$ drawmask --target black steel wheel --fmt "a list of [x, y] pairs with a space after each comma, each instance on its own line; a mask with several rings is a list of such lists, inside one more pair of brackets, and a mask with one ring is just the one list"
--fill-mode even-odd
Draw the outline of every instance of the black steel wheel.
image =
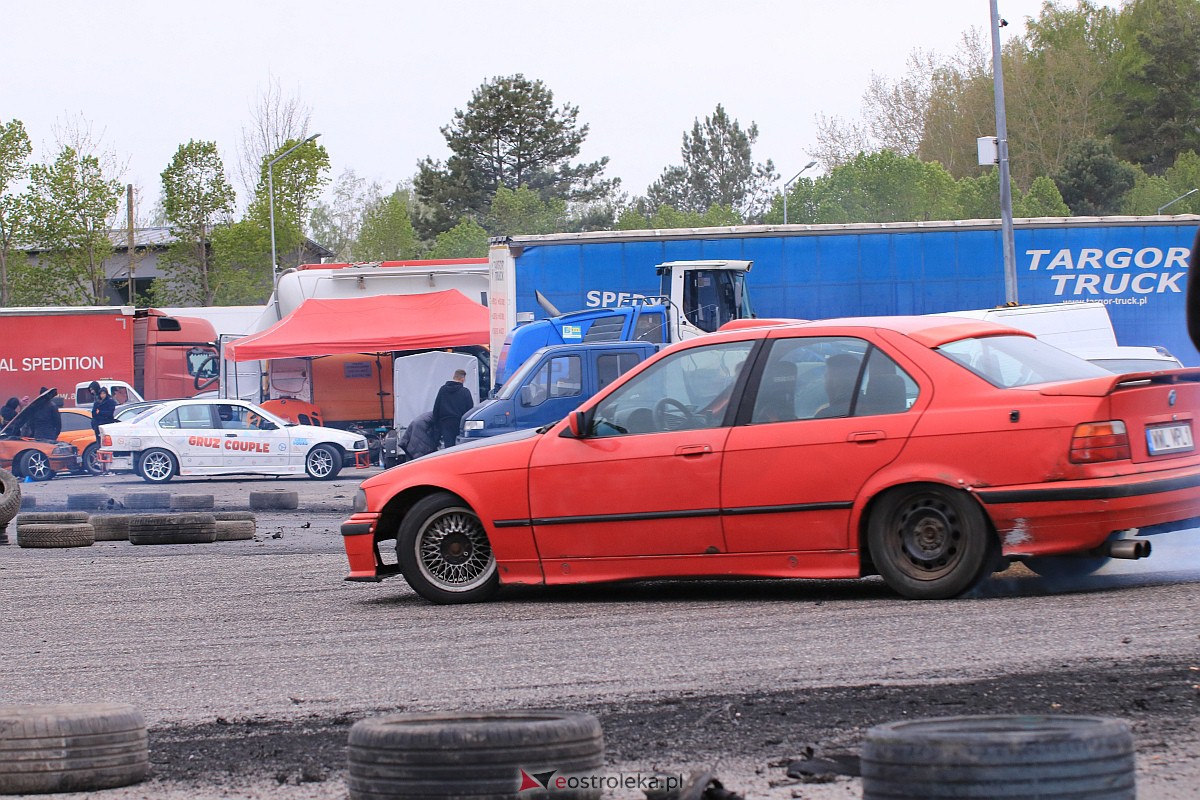
[[494, 595], [499, 585], [497, 567], [486, 532], [477, 515], [457, 497], [448, 493], [437, 493], [417, 502], [401, 522], [397, 547], [398, 559], [405, 577], [414, 590], [424, 598], [437, 603], [463, 603], [484, 601]]
[[996, 556], [996, 546], [983, 511], [975, 500], [962, 491], [931, 484], [897, 487], [881, 497], [871, 513], [868, 523], [868, 543], [871, 560], [890, 587], [901, 595], [913, 599], [941, 599], [956, 596], [969, 589], [990, 572]]

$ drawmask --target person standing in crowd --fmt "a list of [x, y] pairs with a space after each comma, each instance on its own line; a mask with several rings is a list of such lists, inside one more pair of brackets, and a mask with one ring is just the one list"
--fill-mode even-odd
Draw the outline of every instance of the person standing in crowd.
[[115, 422], [116, 401], [110, 395], [107, 389], [101, 386], [95, 392], [96, 399], [93, 403], [92, 410], [92, 427], [99, 442], [99, 429], [101, 425], [111, 424]]
[[465, 387], [466, 371], [458, 368], [451, 380], [447, 381], [438, 391], [432, 412], [432, 416], [439, 431], [443, 447], [453, 446], [456, 442], [459, 426], [464, 415], [475, 403], [469, 390]]
[[434, 423], [433, 412], [424, 412], [412, 420], [400, 438], [398, 446], [405, 451], [410, 461], [438, 450], [440, 432]]
[[[61, 419], [58, 407], [52, 398], [36, 410], [32, 424], [32, 438], [48, 441], [55, 441], [61, 432]], [[39, 396], [48, 391], [46, 387], [42, 387], [39, 391]]]
[[16, 415], [18, 411], [20, 400], [16, 397], [11, 397], [0, 410], [0, 427], [6, 426]]

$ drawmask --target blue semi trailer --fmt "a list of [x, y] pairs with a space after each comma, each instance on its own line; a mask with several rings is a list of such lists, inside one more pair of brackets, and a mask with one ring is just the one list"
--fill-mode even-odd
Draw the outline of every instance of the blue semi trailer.
[[[746, 281], [759, 317], [827, 318], [840, 316], [922, 314], [992, 307], [1005, 303], [1004, 270], [999, 219], [910, 223], [869, 223], [833, 225], [748, 226], [654, 231], [597, 232], [514, 237], [506, 242], [514, 282], [517, 317], [535, 318], [548, 316], [535, 297], [537, 291], [561, 311], [614, 306], [660, 292], [654, 266], [667, 261], [726, 259], [752, 261], [754, 266]], [[1200, 354], [1187, 338], [1184, 306], [1187, 264], [1200, 215], [1141, 217], [1090, 217], [1021, 219], [1014, 221], [1018, 300], [1024, 304], [1094, 301], [1106, 302], [1120, 344], [1165, 346], [1187, 366], [1200, 366]]]

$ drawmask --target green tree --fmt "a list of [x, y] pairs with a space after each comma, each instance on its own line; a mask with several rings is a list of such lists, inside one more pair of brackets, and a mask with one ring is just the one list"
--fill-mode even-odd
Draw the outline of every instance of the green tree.
[[1114, 84], [1114, 123], [1112, 129], [1116, 152], [1124, 159], [1140, 165], [1151, 175], [1162, 174], [1182, 151], [1200, 149], [1200, 59], [1197, 55], [1200, 38], [1200, 3], [1195, 0], [1135, 0], [1122, 11], [1119, 34], [1124, 46]]
[[543, 199], [536, 193], [524, 185], [514, 190], [503, 187], [499, 188], [494, 196], [486, 220], [486, 227], [491, 235], [532, 235], [553, 233], [565, 230], [567, 223], [567, 203], [560, 198]]
[[502, 187], [514, 190], [525, 185], [544, 200], [559, 199], [569, 203], [589, 203], [612, 194], [620, 181], [602, 179], [608, 157], [589, 163], [574, 163], [590, 128], [578, 121], [578, 107], [570, 105], [555, 106], [553, 94], [540, 80], [530, 80], [519, 74], [507, 77], [498, 77], [475, 90], [465, 110], [456, 110], [452, 122], [440, 130], [452, 154], [445, 163], [427, 158], [421, 162], [414, 184], [415, 191], [429, 213], [419, 218], [419, 228], [426, 239], [447, 230], [466, 215], [477, 221], [484, 220], [496, 191]]
[[667, 167], [658, 180], [647, 189], [646, 198], [653, 207], [668, 205], [678, 210], [702, 213], [715, 206], [734, 209], [745, 221], [759, 221], [770, 206], [779, 177], [771, 160], [754, 164], [752, 149], [758, 137], [758, 127], [753, 121], [744, 131], [719, 103], [713, 115], [705, 118], [703, 125], [697, 118], [690, 133], [684, 132], [681, 152], [683, 165]]
[[958, 210], [954, 179], [940, 164], [921, 161], [913, 156], [901, 156], [886, 150], [870, 154], [861, 154], [851, 162], [835, 169], [827, 176], [818, 181], [816, 222], [873, 222], [912, 221], [956, 218]]
[[178, 306], [207, 306], [212, 304], [224, 277], [216, 274], [211, 258], [210, 237], [215, 228], [230, 221], [234, 211], [235, 193], [225, 175], [223, 162], [214, 142], [190, 140], [187, 144], [180, 145], [167, 168], [161, 173], [163, 210], [174, 239], [159, 263], [166, 279], [154, 282], [155, 302]]
[[120, 182], [105, 176], [97, 157], [79, 154], [74, 148], [66, 146], [51, 165], [35, 164], [30, 169], [30, 241], [39, 251], [38, 264], [14, 266], [14, 296], [23, 304], [89, 305], [107, 303], [108, 280], [105, 264], [113, 249], [107, 222], [116, 214], [122, 191]]
[[353, 249], [358, 238], [367, 213], [383, 200], [381, 186], [376, 182], [369, 183], [350, 169], [346, 169], [331, 185], [331, 202], [317, 201], [310, 217], [311, 238], [333, 252], [335, 262], [346, 262], [354, 258]]
[[1074, 215], [1088, 216], [1120, 213], [1125, 197], [1134, 186], [1136, 172], [1134, 167], [1116, 157], [1110, 144], [1090, 139], [1077, 142], [1068, 153], [1061, 170], [1053, 176], [1063, 199]]
[[[14, 254], [14, 246], [26, 236], [26, 226], [28, 219], [28, 199], [16, 190], [29, 175], [29, 159], [32, 152], [32, 145], [21, 121], [14, 119], [8, 124], [0, 125], [0, 306], [9, 306], [11, 292], [9, 262], [10, 254]], [[15, 252], [23, 264], [25, 258], [24, 252]]]
[[1014, 198], [1014, 215], [1022, 217], [1067, 217], [1071, 215], [1070, 210], [1054, 182], [1048, 176], [1039, 176], [1033, 182], [1028, 192]]
[[211, 234], [213, 275], [219, 276], [213, 287], [213, 305], [255, 305], [265, 303], [274, 289], [274, 276], [272, 271], [269, 229], [255, 220], [243, 220], [215, 228]]
[[365, 210], [360, 230], [351, 250], [355, 261], [379, 261], [412, 259], [419, 255], [420, 245], [409, 211], [409, 191], [398, 187], [389, 197], [379, 199]]
[[426, 257], [433, 259], [481, 258], [487, 256], [488, 248], [488, 236], [486, 230], [473, 220], [466, 218], [452, 228], [438, 235], [434, 245]]
[[1161, 207], [1164, 214], [1200, 213], [1200, 191], [1187, 194], [1200, 186], [1200, 158], [1194, 151], [1187, 151], [1179, 156], [1171, 167], [1162, 175], [1150, 175], [1138, 167], [1133, 188], [1126, 196], [1122, 213], [1133, 215], [1155, 215]]

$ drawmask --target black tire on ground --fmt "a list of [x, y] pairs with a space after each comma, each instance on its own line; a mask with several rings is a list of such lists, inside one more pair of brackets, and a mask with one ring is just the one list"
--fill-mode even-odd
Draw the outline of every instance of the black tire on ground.
[[66, 548], [91, 546], [95, 540], [94, 530], [89, 523], [25, 523], [17, 527], [17, 545], [23, 548]]
[[67, 499], [67, 508], [71, 510], [82, 510], [93, 511], [103, 508], [111, 507], [111, 502], [112, 498], [106, 493], [100, 492], [87, 492], [89, 493], [72, 494], [68, 494]]
[[299, 496], [298, 491], [251, 491], [249, 495], [249, 507], [254, 510], [292, 510], [298, 508]]
[[1136, 797], [1133, 741], [1128, 725], [1119, 719], [1065, 716], [1007, 716], [955, 717], [894, 722], [868, 730], [861, 758], [862, 800], [927, 800], [957, 798], [1085, 797], [1091, 800], [1132, 800]]
[[26, 524], [41, 523], [86, 523], [89, 519], [89, 513], [82, 511], [68, 511], [66, 512], [23, 512], [16, 517], [16, 525], [20, 527]]
[[95, 514], [90, 516], [89, 521], [95, 531], [95, 541], [120, 541], [128, 539], [129, 521], [132, 515], [122, 514]]
[[22, 504], [22, 494], [19, 481], [10, 471], [0, 468], [0, 526], [7, 525], [18, 513]]
[[216, 541], [248, 540], [253, 538], [256, 531], [256, 524], [254, 520], [245, 520], [241, 519], [233, 520], [216, 519]]
[[172, 495], [169, 501], [170, 510], [187, 511], [209, 511], [215, 509], [215, 499], [214, 495]]
[[124, 500], [124, 504], [127, 509], [164, 509], [169, 508], [171, 496], [170, 492], [143, 492], [125, 495]]
[[1109, 564], [1112, 559], [1106, 556], [1093, 557], [1047, 556], [1043, 557], [1025, 559], [1023, 563], [1026, 567], [1040, 576], [1053, 579], [1064, 579], [1084, 577], [1092, 574]]
[[80, 704], [82, 705], [0, 706], [0, 730], [5, 731], [0, 741], [0, 794], [87, 792], [129, 785], [143, 781], [149, 766], [146, 728], [141, 714], [130, 706], [114, 704]]
[[328, 480], [336, 478], [342, 468], [343, 458], [341, 451], [332, 445], [326, 444], [319, 444], [312, 448], [305, 457], [305, 469], [310, 478]]
[[[572, 712], [515, 711], [480, 714], [399, 714], [358, 721], [348, 735], [349, 793], [351, 800], [374, 798], [403, 798], [518, 797], [522, 770], [529, 774], [554, 771], [557, 775], [583, 775], [600, 773], [604, 764], [603, 737], [599, 722], [591, 715]], [[520, 798], [570, 798], [574, 800], [591, 800], [603, 796], [600, 787], [558, 791], [548, 790], [519, 792]]]
[[129, 542], [136, 545], [211, 543], [216, 540], [216, 521], [212, 514], [185, 514], [151, 515], [133, 515], [129, 521]]
[[39, 450], [27, 450], [20, 455], [19, 471], [22, 476], [27, 477], [36, 482], [48, 481], [56, 475], [50, 465], [49, 457]]
[[85, 473], [95, 476], [106, 475], [106, 469], [104, 464], [98, 460], [98, 455], [99, 445], [94, 442], [86, 446], [81, 456], [82, 468]]
[[397, 543], [398, 562], [408, 583], [419, 595], [432, 602], [448, 604], [486, 601], [495, 594], [499, 585], [498, 571], [486, 532], [474, 511], [455, 495], [441, 492], [418, 501], [401, 521]]
[[973, 587], [990, 573], [997, 560], [998, 545], [979, 504], [964, 491], [933, 484], [913, 484], [894, 488], [880, 497], [870, 513], [868, 521], [868, 544], [871, 560], [891, 589], [909, 599], [942, 599], [956, 596]]
[[215, 512], [213, 515], [218, 522], [225, 521], [256, 521], [256, 516], [253, 512], [239, 511], [227, 511], [225, 512]]
[[137, 474], [149, 483], [165, 484], [178, 473], [178, 464], [173, 454], [166, 450], [157, 448], [144, 451], [137, 457], [136, 468]]

